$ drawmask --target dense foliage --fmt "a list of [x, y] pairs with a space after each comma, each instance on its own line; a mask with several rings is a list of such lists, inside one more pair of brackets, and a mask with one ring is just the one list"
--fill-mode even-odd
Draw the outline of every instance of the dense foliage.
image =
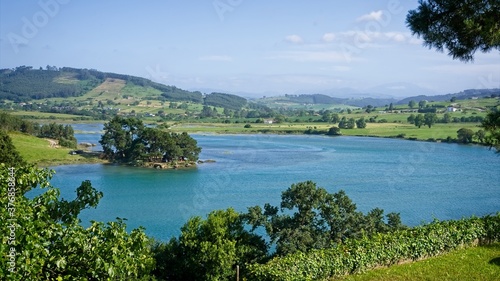
[[10, 166], [13, 167], [22, 166], [26, 164], [24, 160], [15, 148], [13, 144], [11, 139], [7, 133], [7, 132], [2, 129], [0, 129], [0, 163], [6, 163]]
[[391, 213], [386, 216], [387, 223], [384, 218], [384, 211], [378, 208], [373, 209], [365, 215], [357, 210], [356, 206], [343, 190], [333, 194], [328, 193], [324, 188], [319, 188], [311, 181], [294, 184], [282, 194], [282, 201], [279, 207], [266, 204], [263, 209], [259, 206], [251, 207], [245, 217], [246, 221], [255, 229], [263, 226], [273, 243], [276, 242], [276, 254], [284, 255], [300, 251], [305, 252], [312, 249], [326, 248], [344, 241], [349, 238], [353, 238], [405, 228], [401, 223], [399, 214]]
[[246, 99], [236, 95], [221, 93], [215, 93], [215, 92], [210, 94], [205, 97], [204, 102], [206, 105], [215, 106], [221, 107], [233, 110], [238, 110], [240, 109], [247, 104], [247, 100]]
[[496, 148], [497, 153], [500, 153], [500, 110], [498, 109], [492, 110], [494, 111], [489, 112], [486, 118], [482, 123], [482, 127], [490, 134], [486, 137], [486, 143], [490, 145], [492, 147]]
[[4, 112], [0, 112], [0, 129], [8, 131], [16, 131], [36, 136], [42, 138], [50, 138], [58, 140], [59, 145], [70, 148], [76, 148], [77, 144], [77, 140], [74, 136], [74, 131], [71, 125], [65, 125], [53, 123], [48, 124], [40, 125], [31, 121], [22, 119]]
[[48, 124], [41, 125], [39, 130], [38, 137], [47, 138], [57, 139], [60, 145], [66, 147], [72, 148], [76, 148], [77, 144], [77, 140], [74, 136], [74, 131], [71, 125], [65, 125], [53, 123]]
[[162, 131], [158, 129], [146, 127], [141, 120], [134, 118], [124, 118], [117, 116], [104, 125], [104, 133], [101, 138], [100, 143], [103, 147], [104, 154], [106, 158], [112, 161], [123, 163], [127, 163], [140, 164], [144, 162], [168, 162], [180, 160], [196, 161], [201, 150], [197, 145], [197, 142], [186, 133], [180, 134]]
[[[78, 216], [82, 209], [96, 207], [103, 194], [94, 189], [89, 181], [84, 181], [76, 190], [76, 199], [69, 201], [60, 198], [59, 190], [51, 186], [49, 180], [54, 172], [47, 169], [39, 169], [25, 164], [9, 142], [9, 137], [0, 132], [3, 144], [0, 163], [0, 232], [2, 243], [0, 243], [0, 275], [3, 280], [149, 280], [150, 273], [154, 266], [154, 261], [150, 249], [150, 241], [141, 228], [128, 233], [122, 219], [106, 224], [94, 221], [87, 229], [81, 226]], [[25, 196], [30, 190], [40, 188], [43, 192], [34, 191], [36, 195]]]
[[203, 97], [201, 93], [199, 92], [191, 92], [180, 89], [175, 87], [170, 87], [172, 88], [166, 88], [162, 95], [166, 100], [173, 101], [189, 101], [197, 103], [203, 103]]
[[168, 244], [157, 245], [155, 249], [157, 262], [155, 276], [162, 280], [228, 280], [235, 279], [237, 264], [241, 267], [242, 276], [246, 274], [246, 265], [262, 261], [266, 257], [267, 247], [262, 237], [251, 233], [246, 230], [241, 215], [232, 209], [212, 211], [204, 221], [201, 217], [192, 217], [181, 229], [181, 235], [177, 238], [173, 238]]
[[415, 10], [409, 11], [406, 21], [412, 33], [422, 37], [426, 46], [442, 51], [446, 48], [451, 56], [455, 59], [459, 59], [465, 61], [472, 61], [474, 53], [478, 50], [485, 52], [496, 49], [500, 51], [500, 27], [499, 20], [500, 2], [496, 0], [474, 0], [464, 1], [442, 0], [419, 0], [419, 7]]
[[[0, 99], [6, 99], [16, 101], [27, 101], [33, 99], [39, 99], [55, 97], [71, 97], [81, 95], [98, 85], [101, 81], [94, 77], [88, 80], [79, 80], [76, 73], [56, 70], [52, 70], [32, 69], [32, 67], [22, 66], [13, 70], [7, 69], [0, 70]], [[71, 78], [64, 80], [57, 80], [62, 77]]]
[[480, 243], [489, 243], [500, 240], [500, 212], [495, 215], [478, 218], [464, 219], [456, 221], [435, 221], [429, 224], [394, 232], [361, 237], [357, 239], [348, 239], [343, 243], [331, 248], [304, 252], [299, 252], [283, 257], [277, 257], [265, 264], [253, 264], [249, 266], [250, 274], [247, 280], [281, 280], [285, 281], [320, 280], [333, 277], [339, 277], [381, 266], [387, 266], [406, 261], [416, 260], [433, 256], [448, 252], [458, 248], [470, 246]]

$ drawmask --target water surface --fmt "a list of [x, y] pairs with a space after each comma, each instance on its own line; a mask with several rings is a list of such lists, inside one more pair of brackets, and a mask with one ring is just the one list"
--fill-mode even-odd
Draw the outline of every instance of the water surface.
[[[209, 211], [231, 207], [243, 213], [248, 207], [267, 203], [279, 204], [281, 192], [293, 184], [301, 181], [312, 180], [332, 193], [343, 189], [364, 213], [377, 206], [388, 212], [400, 212], [404, 224], [415, 225], [437, 218], [442, 220], [474, 215], [480, 216], [500, 211], [500, 157], [485, 147], [408, 141], [392, 139], [352, 137], [296, 136], [262, 135], [192, 135], [203, 149], [199, 159], [214, 159], [217, 163], [207, 163], [190, 170], [167, 171], [98, 164], [58, 166], [52, 182], [54, 186], [61, 188], [63, 197], [74, 198], [74, 189], [84, 180], [89, 179], [94, 187], [105, 193], [97, 209], [86, 210], [80, 215], [84, 224], [90, 220], [111, 221], [117, 217], [128, 218], [127, 225], [132, 228], [144, 225], [147, 234], [164, 241], [180, 233], [180, 227], [193, 215], [205, 216]], [[96, 143], [100, 136], [96, 134], [85, 134], [84, 141]], [[82, 136], [76, 135], [81, 142]]]

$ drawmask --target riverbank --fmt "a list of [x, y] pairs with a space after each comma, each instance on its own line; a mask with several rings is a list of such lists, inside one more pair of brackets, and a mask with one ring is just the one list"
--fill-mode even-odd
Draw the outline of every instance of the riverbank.
[[41, 167], [55, 166], [59, 165], [80, 164], [107, 163], [107, 161], [99, 158], [99, 154], [100, 153], [82, 150], [82, 153], [75, 154], [71, 153], [74, 149], [57, 146], [52, 140], [44, 139], [29, 135], [17, 132], [9, 133], [14, 145], [22, 157], [29, 163], [36, 164]]

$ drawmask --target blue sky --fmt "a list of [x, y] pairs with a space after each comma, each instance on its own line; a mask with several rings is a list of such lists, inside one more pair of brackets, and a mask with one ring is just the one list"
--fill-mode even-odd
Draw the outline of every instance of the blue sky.
[[173, 1], [169, 0], [134, 1], [58, 0], [20, 1], [0, 0], [0, 68], [11, 68], [22, 65], [38, 67], [49, 65], [83, 68], [141, 76], [166, 84], [186, 89], [216, 90], [253, 96], [319, 92], [340, 95], [348, 93], [353, 89], [360, 92], [375, 92], [396, 96], [404, 96], [413, 85], [430, 90], [437, 94], [451, 93], [472, 88], [500, 88], [500, 53], [496, 51], [485, 54], [476, 53], [474, 64], [455, 61], [445, 53], [440, 53], [422, 46], [421, 40], [412, 36], [405, 24], [406, 12], [417, 7], [417, 1], [380, 0], [368, 1], [355, 0], [351, 1], [321, 0], [311, 1], [213, 0]]

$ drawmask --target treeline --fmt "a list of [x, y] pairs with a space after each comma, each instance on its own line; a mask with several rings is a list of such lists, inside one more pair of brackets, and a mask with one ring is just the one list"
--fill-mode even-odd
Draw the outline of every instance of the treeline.
[[238, 110], [245, 106], [247, 104], [247, 100], [244, 98], [235, 95], [222, 93], [217, 93], [215, 92], [210, 94], [205, 97], [204, 102], [205, 105], [221, 107], [233, 110]]
[[197, 146], [197, 141], [184, 132], [179, 134], [175, 133], [162, 131], [159, 129], [146, 127], [141, 120], [134, 118], [123, 118], [119, 116], [115, 116], [112, 120], [104, 124], [104, 133], [99, 142], [102, 146], [104, 155], [106, 159], [116, 162], [137, 165], [144, 165], [145, 162], [171, 162], [174, 166], [177, 161], [188, 161], [193, 162], [197, 160], [202, 148]]
[[74, 135], [74, 131], [71, 125], [65, 125], [53, 123], [40, 125], [34, 122], [27, 120], [22, 119], [4, 112], [0, 112], [0, 129], [7, 131], [16, 131], [28, 134], [42, 138], [49, 138], [58, 140], [59, 145], [70, 148], [77, 148], [77, 141]]

